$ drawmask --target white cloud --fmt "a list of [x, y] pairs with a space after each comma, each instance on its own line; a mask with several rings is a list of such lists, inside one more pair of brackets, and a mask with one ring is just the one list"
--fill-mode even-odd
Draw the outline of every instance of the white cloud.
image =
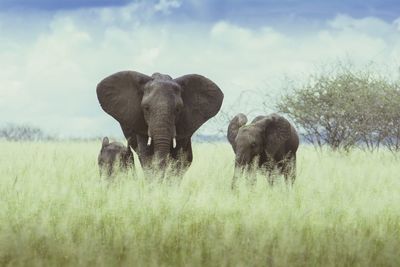
[[[231, 112], [252, 110], [254, 114], [261, 111], [262, 98], [251, 94], [241, 100], [251, 103], [253, 107], [231, 107], [243, 90], [260, 90], [276, 96], [283, 75], [301, 79], [321, 62], [347, 57], [357, 64], [364, 64], [371, 60], [381, 63], [399, 64], [400, 52], [399, 20], [389, 23], [376, 18], [355, 19], [349, 16], [339, 15], [334, 19], [326, 22], [324, 29], [301, 33], [281, 32], [271, 25], [256, 29], [235, 25], [225, 20], [211, 25], [192, 22], [188, 24], [148, 22], [155, 12], [165, 12], [180, 5], [179, 1], [161, 1], [157, 5], [146, 8], [137, 3], [123, 7], [86, 9], [58, 13], [48, 17], [45, 26], [31, 27], [36, 30], [27, 36], [13, 35], [10, 30], [0, 36], [0, 122], [30, 123], [42, 127], [47, 131], [61, 133], [67, 136], [116, 134], [121, 133], [118, 124], [100, 109], [95, 93], [96, 84], [104, 77], [119, 70], [130, 69], [145, 73], [164, 72], [176, 77], [189, 73], [197, 73], [207, 76], [218, 84], [225, 93], [224, 109]], [[12, 18], [0, 13], [3, 23]], [[35, 16], [30, 16], [29, 23], [35, 24]]]
[[177, 0], [159, 0], [159, 1], [154, 7], [155, 10], [158, 11], [159, 11], [165, 14], [169, 14], [170, 13], [172, 8], [178, 8], [181, 6], [181, 2]]
[[393, 23], [397, 30], [398, 31], [400, 32], [400, 18], [397, 19], [393, 22], [395, 23]]
[[367, 17], [359, 19], [352, 18], [351, 16], [341, 14], [336, 16], [333, 20], [328, 21], [328, 25], [337, 30], [349, 32], [354, 32], [367, 34], [372, 36], [389, 37], [388, 35], [395, 33], [396, 29], [396, 21], [390, 24], [378, 18], [374, 17]]

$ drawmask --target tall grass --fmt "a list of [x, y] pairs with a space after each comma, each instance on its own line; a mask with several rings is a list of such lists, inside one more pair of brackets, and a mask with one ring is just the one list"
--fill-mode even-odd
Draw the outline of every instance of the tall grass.
[[132, 174], [120, 175], [112, 183], [99, 178], [97, 164], [98, 143], [14, 143], [0, 142], [0, 266], [111, 266], [116, 265], [139, 266], [400, 266], [400, 161], [387, 151], [371, 154], [359, 151], [343, 154], [326, 151], [319, 153], [309, 148], [301, 147], [298, 154], [298, 178], [291, 189], [281, 182], [269, 187], [264, 177], [259, 176], [256, 185], [249, 187], [240, 179], [236, 193], [229, 190], [233, 171], [233, 153], [227, 144], [195, 144], [193, 164], [180, 183], [162, 183], [145, 181], [136, 157], [137, 171], [136, 179]]

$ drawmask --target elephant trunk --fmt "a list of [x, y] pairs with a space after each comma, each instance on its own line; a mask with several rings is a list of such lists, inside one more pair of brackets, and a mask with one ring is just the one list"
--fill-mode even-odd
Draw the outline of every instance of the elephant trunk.
[[156, 133], [153, 138], [154, 138], [154, 148], [156, 159], [160, 161], [160, 165], [163, 166], [165, 165], [170, 151], [171, 142], [172, 138], [168, 135], [162, 134], [158, 135]]
[[235, 168], [241, 168], [241, 169], [251, 164], [254, 158], [254, 154], [253, 156], [250, 152], [239, 152], [241, 153], [237, 153], [235, 159]]
[[243, 163], [235, 162], [234, 175], [241, 175], [244, 173], [242, 172], [250, 171], [251, 167], [251, 164], [247, 164]]
[[154, 147], [155, 158], [159, 161], [160, 167], [164, 167], [167, 163], [168, 157], [171, 149], [171, 145], [175, 136], [175, 128], [171, 129], [171, 126], [167, 125], [169, 126], [159, 127], [155, 128], [157, 129], [151, 130], [151, 134], [152, 140]]
[[236, 188], [236, 183], [237, 179], [245, 173], [249, 172], [250, 171], [254, 161], [255, 157], [252, 153], [245, 151], [238, 151], [236, 155], [235, 160], [235, 164], [233, 177], [232, 182], [232, 189]]
[[243, 174], [244, 168], [244, 166], [237, 161], [235, 161], [235, 165], [234, 170], [232, 181], [231, 188], [234, 189], [236, 188], [236, 183], [239, 177]]

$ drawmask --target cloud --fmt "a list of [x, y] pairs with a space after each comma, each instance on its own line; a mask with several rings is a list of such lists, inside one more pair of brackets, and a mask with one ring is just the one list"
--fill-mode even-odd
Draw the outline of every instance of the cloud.
[[[183, 23], [153, 20], [157, 13], [167, 13], [179, 7], [180, 1], [161, 1], [150, 5], [139, 2], [120, 7], [87, 8], [45, 14], [30, 14], [27, 18], [32, 30], [23, 34], [27, 27], [17, 25], [11, 30], [7, 27], [22, 14], [0, 14], [0, 31], [4, 32], [0, 38], [0, 122], [28, 123], [39, 126], [50, 132], [68, 136], [121, 135], [119, 125], [99, 107], [95, 91], [96, 84], [104, 77], [119, 70], [131, 69], [150, 75], [154, 72], [164, 72], [176, 77], [189, 73], [197, 73], [207, 76], [218, 84], [225, 93], [223, 109], [231, 114], [242, 111], [255, 115], [263, 111], [263, 99], [260, 94], [278, 95], [282, 78], [286, 75], [301, 80], [320, 63], [345, 57], [361, 65], [373, 60], [381, 64], [393, 63], [398, 66], [399, 62], [392, 62], [400, 58], [399, 20], [388, 22], [372, 17], [357, 19], [347, 15], [339, 15], [332, 19], [323, 21], [321, 29], [304, 30], [300, 32], [283, 31], [271, 23], [258, 27], [251, 27], [223, 20], [213, 23], [190, 21]], [[217, 120], [202, 127], [202, 132], [213, 132]], [[245, 95], [240, 94], [245, 90], [253, 92]], [[239, 96], [242, 105], [237, 105]]]
[[155, 10], [158, 11], [159, 11], [165, 14], [169, 14], [173, 8], [178, 8], [181, 6], [181, 2], [177, 0], [160, 0], [154, 7]]

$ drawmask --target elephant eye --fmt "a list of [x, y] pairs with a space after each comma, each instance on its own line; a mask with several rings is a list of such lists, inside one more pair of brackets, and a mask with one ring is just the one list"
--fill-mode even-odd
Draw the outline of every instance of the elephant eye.
[[176, 113], [180, 113], [182, 111], [183, 105], [179, 103], [177, 103], [175, 107], [175, 109]]
[[256, 143], [254, 142], [250, 145], [254, 148], [256, 147]]
[[144, 105], [143, 108], [147, 113], [150, 109], [151, 108], [147, 105]]

